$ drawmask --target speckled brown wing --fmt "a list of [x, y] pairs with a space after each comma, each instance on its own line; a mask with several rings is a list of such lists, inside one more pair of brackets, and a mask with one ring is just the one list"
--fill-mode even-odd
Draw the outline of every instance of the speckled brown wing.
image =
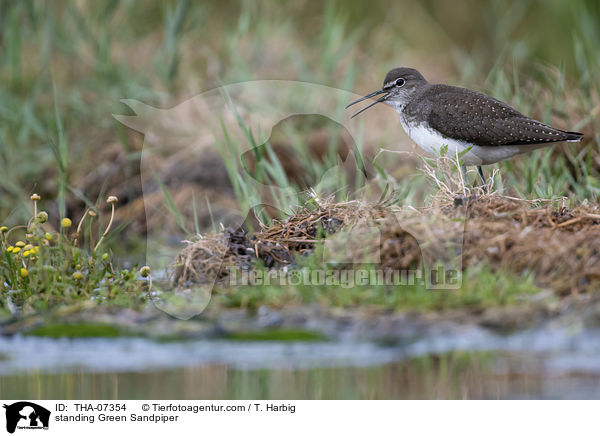
[[481, 146], [521, 145], [547, 143], [581, 139], [582, 135], [578, 133], [559, 130], [527, 117], [504, 103], [484, 94], [466, 89], [444, 85], [432, 85], [421, 98], [422, 110], [428, 112], [427, 120], [430, 127], [447, 137], [464, 141]]

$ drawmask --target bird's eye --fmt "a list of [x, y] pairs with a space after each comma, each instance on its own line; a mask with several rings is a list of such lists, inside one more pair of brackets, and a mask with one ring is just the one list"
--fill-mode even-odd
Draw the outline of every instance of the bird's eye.
[[402, 78], [398, 78], [395, 83], [396, 86], [401, 87], [405, 84], [405, 80]]

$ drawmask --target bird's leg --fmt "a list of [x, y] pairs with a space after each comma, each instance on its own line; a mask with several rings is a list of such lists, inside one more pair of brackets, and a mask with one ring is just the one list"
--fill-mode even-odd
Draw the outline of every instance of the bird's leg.
[[482, 166], [477, 166], [478, 172], [481, 179], [483, 185], [486, 185], [486, 181], [485, 177], [483, 173]]
[[477, 166], [478, 172], [482, 182], [482, 186], [487, 193], [487, 183], [485, 177], [483, 173], [482, 166]]

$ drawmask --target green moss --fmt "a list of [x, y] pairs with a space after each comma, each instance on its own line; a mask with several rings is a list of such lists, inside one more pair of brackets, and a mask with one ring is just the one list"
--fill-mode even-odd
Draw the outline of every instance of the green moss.
[[99, 337], [111, 338], [129, 335], [121, 328], [106, 324], [67, 323], [60, 324], [50, 324], [37, 327], [24, 334], [30, 336], [57, 338], [84, 338]]
[[268, 330], [254, 331], [231, 332], [226, 335], [225, 338], [238, 341], [322, 341], [326, 340], [325, 336], [321, 333], [312, 331], [287, 329], [266, 329]]

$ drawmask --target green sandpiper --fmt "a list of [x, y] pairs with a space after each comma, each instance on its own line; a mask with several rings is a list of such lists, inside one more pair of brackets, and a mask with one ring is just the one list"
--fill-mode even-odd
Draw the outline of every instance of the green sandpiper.
[[484, 185], [485, 180], [481, 166], [491, 164], [508, 159], [518, 154], [528, 152], [558, 142], [579, 142], [583, 137], [582, 133], [558, 129], [528, 117], [503, 102], [482, 93], [463, 88], [441, 84], [431, 84], [415, 69], [402, 67], [393, 69], [387, 73], [381, 89], [373, 92], [349, 104], [347, 108], [366, 99], [381, 95], [378, 99], [352, 116], [352, 118], [376, 104], [382, 102], [392, 106], [398, 114], [403, 128], [410, 138], [420, 147], [431, 154], [439, 154], [442, 147], [447, 145], [447, 153], [451, 156], [463, 152], [463, 165], [476, 165]]

